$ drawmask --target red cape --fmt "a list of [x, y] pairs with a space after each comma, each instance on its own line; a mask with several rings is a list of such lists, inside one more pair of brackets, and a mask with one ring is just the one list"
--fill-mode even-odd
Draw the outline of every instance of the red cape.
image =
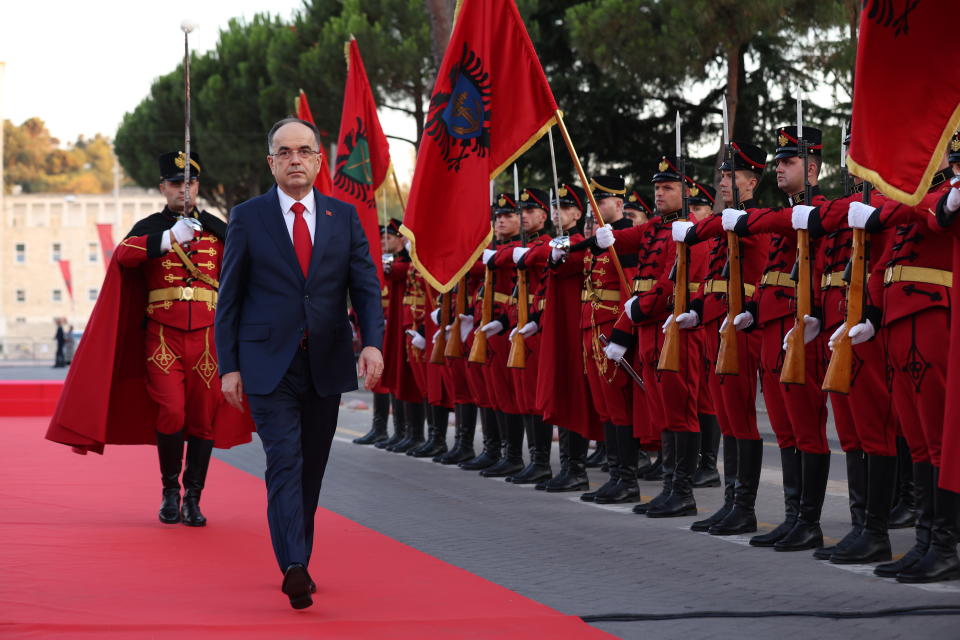
[[[155, 444], [157, 406], [147, 393], [144, 318], [146, 302], [146, 282], [140, 269], [122, 269], [114, 258], [110, 263], [101, 291], [68, 373], [61, 396], [46, 435], [47, 439], [73, 447], [81, 453], [89, 451], [102, 454], [105, 444]], [[249, 442], [255, 428], [248, 410], [242, 414], [223, 401], [215, 417], [215, 447], [226, 448]]]

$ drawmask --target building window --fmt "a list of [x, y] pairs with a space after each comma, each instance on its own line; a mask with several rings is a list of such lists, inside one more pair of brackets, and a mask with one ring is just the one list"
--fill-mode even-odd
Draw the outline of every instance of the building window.
[[97, 262], [98, 258], [98, 247], [97, 243], [88, 243], [88, 261], [92, 263]]
[[61, 257], [62, 253], [61, 248], [61, 243], [52, 243], [52, 258], [53, 262], [58, 262], [62, 259]]
[[15, 259], [16, 263], [21, 264], [25, 263], [25, 243], [17, 243], [15, 246]]
[[88, 290], [88, 299], [91, 301], [96, 301], [98, 296], [98, 289], [93, 288]]
[[54, 289], [52, 292], [52, 301], [56, 303], [62, 301], [62, 291], [59, 289]]
[[17, 289], [16, 292], [16, 300], [18, 303], [22, 303], [26, 301], [26, 293], [24, 289]]

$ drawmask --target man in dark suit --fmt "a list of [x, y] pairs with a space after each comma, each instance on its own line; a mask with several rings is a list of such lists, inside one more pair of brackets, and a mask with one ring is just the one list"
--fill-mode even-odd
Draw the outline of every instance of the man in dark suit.
[[337, 419], [340, 394], [358, 388], [346, 297], [358, 314], [363, 344], [357, 366], [368, 390], [378, 382], [383, 370], [381, 348], [384, 328], [380, 284], [355, 207], [323, 195], [312, 186], [320, 168], [320, 134], [312, 124], [291, 117], [277, 122], [268, 133], [268, 162], [277, 184], [266, 193], [232, 209], [221, 275], [216, 324], [216, 338], [223, 393], [229, 403], [242, 409], [245, 394], [267, 457], [268, 520], [275, 554], [284, 576], [281, 588], [294, 608], [310, 607], [316, 587], [307, 570], [313, 543], [314, 516]]

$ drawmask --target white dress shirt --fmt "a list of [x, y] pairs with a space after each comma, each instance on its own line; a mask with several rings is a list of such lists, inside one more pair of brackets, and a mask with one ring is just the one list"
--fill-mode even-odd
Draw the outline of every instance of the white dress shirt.
[[[295, 215], [292, 209], [293, 204], [297, 201], [287, 194], [278, 186], [277, 191], [281, 208], [288, 233], [293, 243], [293, 227], [295, 219]], [[305, 208], [303, 216], [307, 224], [310, 236], [312, 242], [315, 236], [316, 216], [316, 210], [315, 199], [313, 189], [311, 189], [305, 197], [299, 201]]]

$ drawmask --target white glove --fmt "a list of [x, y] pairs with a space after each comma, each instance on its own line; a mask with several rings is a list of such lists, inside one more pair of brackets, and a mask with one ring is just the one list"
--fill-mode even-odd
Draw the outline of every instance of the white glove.
[[419, 350], [425, 349], [426, 343], [425, 339], [419, 332], [409, 329], [405, 333], [411, 337], [411, 345], [415, 348]]
[[437, 329], [434, 333], [432, 337], [432, 343], [436, 343], [439, 338], [441, 331], [441, 329]]
[[524, 247], [516, 247], [513, 250], [512, 255], [513, 263], [518, 264], [523, 255], [527, 253], [531, 249]]
[[389, 274], [391, 273], [392, 265], [392, 261], [390, 262], [383, 263], [383, 270], [385, 274]]
[[403, 242], [405, 250], [410, 251], [412, 246], [410, 240], [405, 238]]
[[851, 228], [864, 229], [867, 222], [876, 209], [861, 202], [854, 201], [849, 204], [848, 211], [848, 223]]
[[565, 259], [568, 254], [568, 250], [554, 247], [551, 250], [551, 261], [554, 263], [560, 263]]
[[808, 205], [807, 205], [794, 205], [792, 209], [792, 225], [794, 229], [801, 230], [808, 230], [810, 213], [816, 208]]
[[954, 181], [954, 186], [948, 194], [945, 206], [948, 213], [953, 213], [960, 209], [960, 187], [957, 186], [958, 182]]
[[[819, 319], [808, 315], [804, 315], [804, 344], [810, 343], [820, 332], [821, 324]], [[785, 335], [783, 341], [783, 350], [786, 351], [789, 339], [795, 328], [791, 328]]]
[[537, 323], [532, 320], [519, 329], [519, 333], [525, 338], [530, 337], [534, 335], [539, 331], [539, 327]]
[[694, 226], [693, 222], [677, 220], [672, 223], [672, 237], [675, 242], [684, 242], [687, 234], [688, 230]]
[[504, 328], [502, 323], [498, 320], [494, 320], [482, 326], [479, 330], [484, 332], [488, 338], [494, 335], [498, 334], [503, 331]]
[[[734, 328], [738, 331], [742, 331], [750, 327], [754, 322], [753, 314], [748, 311], [745, 311], [734, 317]], [[726, 328], [728, 319], [726, 317], [721, 327], [721, 332]]]
[[493, 258], [496, 253], [496, 251], [492, 249], [484, 249], [482, 256], [482, 261], [484, 265], [487, 265], [492, 258]]
[[440, 309], [438, 308], [433, 310], [430, 314], [430, 318], [434, 325], [440, 325]]
[[618, 362], [624, 357], [627, 347], [621, 345], [613, 342], [610, 342], [604, 349], [604, 353], [608, 359]]
[[171, 232], [173, 233], [174, 237], [179, 244], [183, 244], [188, 242], [194, 238], [195, 230], [185, 221], [187, 220], [180, 218], [171, 228]]
[[630, 298], [624, 303], [623, 308], [625, 313], [629, 316], [631, 315], [631, 310], [634, 302], [637, 301], [638, 297], [639, 296], [635, 295]]
[[722, 215], [722, 225], [724, 230], [729, 231], [733, 231], [740, 217], [747, 215], [747, 211], [729, 208], [728, 208], [723, 210]]
[[460, 331], [461, 341], [465, 342], [467, 339], [474, 326], [474, 319], [472, 315], [461, 314], [459, 317], [460, 319]]
[[[692, 329], [699, 325], [699, 316], [697, 312], [692, 310], [679, 314], [676, 318], [676, 322], [681, 329]], [[673, 318], [672, 314], [669, 318]]]
[[[868, 319], [861, 323], [857, 324], [850, 328], [847, 334], [853, 345], [859, 344], [867, 341], [875, 336], [876, 330], [872, 322]], [[832, 335], [827, 344], [832, 352], [835, 348], [835, 343], [839, 338], [845, 324], [842, 324]]]
[[608, 224], [595, 229], [594, 237], [598, 246], [602, 249], [607, 249], [615, 243], [615, 238], [613, 230]]

